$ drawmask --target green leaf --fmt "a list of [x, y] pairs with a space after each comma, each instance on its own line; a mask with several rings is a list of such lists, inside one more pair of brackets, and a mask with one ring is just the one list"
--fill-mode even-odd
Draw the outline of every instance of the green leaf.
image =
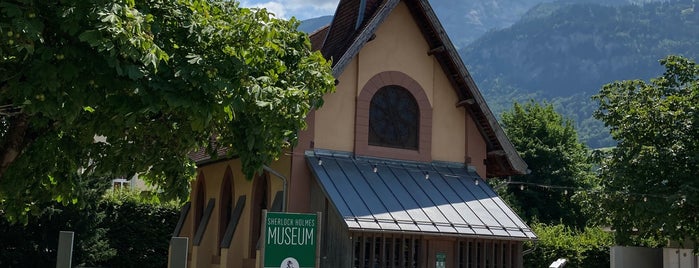
[[79, 35], [79, 40], [85, 42], [86, 42], [92, 46], [98, 46], [102, 41], [102, 36], [100, 32], [96, 30], [88, 30]]

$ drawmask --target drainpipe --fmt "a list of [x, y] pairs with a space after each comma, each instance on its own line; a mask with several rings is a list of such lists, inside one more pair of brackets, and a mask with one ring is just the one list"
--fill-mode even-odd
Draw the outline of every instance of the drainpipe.
[[268, 166], [267, 165], [263, 165], [263, 169], [276, 176], [282, 180], [283, 182], [283, 193], [282, 208], [282, 212], [286, 212], [287, 211], [286, 207], [287, 185], [287, 180], [285, 176]]

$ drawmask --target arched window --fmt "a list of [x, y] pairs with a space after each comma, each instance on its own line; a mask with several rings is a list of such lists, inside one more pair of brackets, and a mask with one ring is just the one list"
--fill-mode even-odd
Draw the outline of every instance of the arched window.
[[[218, 241], [219, 249], [232, 215], [232, 211], [234, 206], [233, 201], [234, 190], [232, 182], [233, 176], [230, 167], [227, 167], [222, 181], [221, 188], [220, 197], [219, 216], [219, 224]], [[217, 252], [220, 253], [220, 250]]]
[[428, 96], [419, 83], [406, 74], [398, 71], [386, 71], [377, 74], [368, 80], [357, 97], [355, 124], [355, 143], [354, 152], [358, 155], [381, 157], [427, 162], [431, 161], [432, 109]]
[[419, 140], [420, 110], [416, 100], [409, 91], [402, 87], [394, 85], [381, 87], [372, 97], [370, 105], [368, 143], [369, 145], [416, 150], [419, 148]]
[[266, 172], [254, 179], [253, 186], [252, 208], [250, 246], [250, 258], [255, 258], [259, 239], [260, 241], [262, 217], [262, 210], [269, 209], [269, 186], [268, 175]]
[[199, 172], [196, 182], [196, 189], [193, 200], [194, 213], [193, 226], [193, 234], [196, 234], [200, 224], [203, 214], [205, 206], [206, 198], [206, 191], [205, 180], [203, 172]]

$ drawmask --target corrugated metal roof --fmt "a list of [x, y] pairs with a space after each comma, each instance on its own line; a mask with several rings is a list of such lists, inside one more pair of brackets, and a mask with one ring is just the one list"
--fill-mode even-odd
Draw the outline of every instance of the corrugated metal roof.
[[436, 162], [424, 163], [352, 156], [349, 152], [314, 151], [306, 154], [309, 165], [326, 195], [330, 199], [350, 230], [379, 230], [393, 232], [421, 232], [453, 235], [458, 236], [484, 236], [523, 240], [537, 238], [531, 230], [475, 172], [470, 171], [462, 165]]

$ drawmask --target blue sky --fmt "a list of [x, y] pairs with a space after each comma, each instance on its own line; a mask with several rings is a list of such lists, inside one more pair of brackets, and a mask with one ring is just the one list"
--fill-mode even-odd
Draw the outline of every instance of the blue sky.
[[288, 19], [293, 16], [300, 20], [301, 20], [328, 15], [333, 15], [339, 1], [340, 0], [238, 0], [241, 4], [242, 7], [255, 7], [264, 8], [273, 13], [278, 17]]

